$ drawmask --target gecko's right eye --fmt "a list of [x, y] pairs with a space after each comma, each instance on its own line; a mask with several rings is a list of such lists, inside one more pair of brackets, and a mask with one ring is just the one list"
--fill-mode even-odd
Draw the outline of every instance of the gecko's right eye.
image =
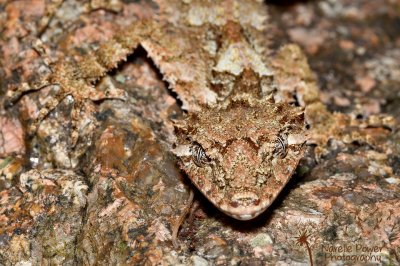
[[192, 158], [193, 162], [199, 167], [203, 167], [211, 162], [210, 158], [207, 156], [204, 150], [199, 143], [195, 143], [191, 146], [191, 150]]

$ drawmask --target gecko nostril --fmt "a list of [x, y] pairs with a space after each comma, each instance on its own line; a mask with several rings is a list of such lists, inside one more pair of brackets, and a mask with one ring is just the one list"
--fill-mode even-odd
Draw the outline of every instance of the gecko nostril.
[[231, 201], [230, 204], [231, 207], [236, 208], [239, 206], [238, 202], [236, 201]]

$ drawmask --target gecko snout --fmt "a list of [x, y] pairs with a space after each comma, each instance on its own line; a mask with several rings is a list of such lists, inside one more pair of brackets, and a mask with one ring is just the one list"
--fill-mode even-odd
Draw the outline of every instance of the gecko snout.
[[260, 203], [260, 199], [258, 195], [253, 192], [238, 192], [233, 195], [231, 199], [231, 206], [233, 207], [242, 206], [257, 205]]

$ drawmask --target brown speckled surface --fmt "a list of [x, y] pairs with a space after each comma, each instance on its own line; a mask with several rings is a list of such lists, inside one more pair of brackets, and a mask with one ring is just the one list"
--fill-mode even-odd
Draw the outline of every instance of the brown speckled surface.
[[[174, 138], [171, 119], [180, 118], [183, 114], [175, 95], [169, 91], [160, 71], [141, 47], [98, 83], [98, 88], [113, 86], [125, 90], [129, 97], [126, 101], [108, 100], [95, 103], [93, 109], [84, 109], [80, 114], [82, 121], [78, 145], [72, 149], [69, 144], [71, 101], [67, 99], [47, 116], [37, 134], [28, 139], [26, 132], [32, 116], [54, 92], [50, 88], [25, 95], [13, 107], [4, 109], [5, 92], [23, 82], [31, 82], [49, 72], [43, 59], [30, 45], [40, 36], [49, 61], [53, 61], [68, 56], [77, 60], [138, 18], [148, 18], [159, 14], [158, 4], [148, 1], [53, 1], [39, 0], [27, 5], [19, 1], [0, 1], [0, 265], [109, 265], [113, 264], [184, 265], [309, 265], [311, 258], [315, 265], [398, 265], [400, 261], [400, 180], [398, 114], [399, 81], [400, 5], [397, 0], [357, 1], [301, 1], [285, 5], [269, 5], [269, 35], [264, 38], [270, 46], [268, 60], [276, 71], [276, 81], [283, 90], [277, 93], [282, 100], [296, 93], [296, 102], [306, 107], [306, 116], [310, 129], [310, 138], [305, 156], [301, 161], [293, 178], [270, 208], [255, 220], [243, 222], [227, 217], [196, 191], [197, 207], [181, 227], [178, 248], [171, 245], [172, 227], [185, 207], [193, 186], [179, 169], [170, 148]], [[279, 47], [294, 41], [304, 50], [306, 57], [296, 51], [296, 46]], [[96, 122], [94, 127], [84, 126], [91, 119]], [[307, 58], [313, 72], [308, 69]]]

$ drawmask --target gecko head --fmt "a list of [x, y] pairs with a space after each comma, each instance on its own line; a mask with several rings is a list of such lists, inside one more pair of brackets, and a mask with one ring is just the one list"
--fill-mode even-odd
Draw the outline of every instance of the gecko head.
[[304, 114], [300, 108], [282, 103], [274, 103], [263, 101], [254, 101], [250, 104], [246, 102], [234, 102], [225, 107], [206, 108], [199, 112], [191, 114], [176, 126], [177, 144], [176, 153], [180, 159], [180, 166], [196, 186], [215, 206], [228, 215], [240, 220], [248, 220], [254, 218], [266, 210], [289, 180], [304, 152], [305, 131], [304, 126]]

